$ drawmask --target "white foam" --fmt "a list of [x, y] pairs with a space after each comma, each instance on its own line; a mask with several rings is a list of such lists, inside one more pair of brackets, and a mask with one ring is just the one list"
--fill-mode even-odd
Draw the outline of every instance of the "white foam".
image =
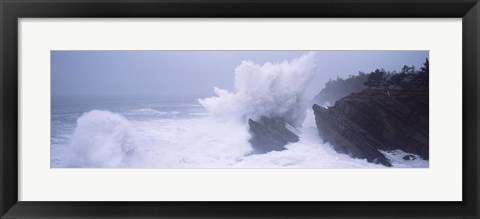
[[[396, 150], [388, 152], [384, 151], [381, 151], [391, 162], [394, 167], [397, 168], [428, 168], [429, 166], [429, 161], [421, 158], [417, 155], [407, 153], [401, 150]], [[404, 160], [403, 157], [407, 155], [411, 155], [415, 158], [411, 160]]]
[[[195, 117], [185, 118], [171, 118], [134, 121], [129, 121], [121, 115], [107, 111], [95, 110], [84, 114], [77, 121], [76, 127], [68, 145], [63, 147], [52, 147], [52, 167], [132, 167], [155, 168], [385, 168], [385, 166], [369, 163], [365, 160], [352, 158], [347, 155], [336, 153], [330, 145], [321, 143], [316, 127], [314, 115], [304, 95], [307, 86], [315, 71], [315, 53], [310, 52], [296, 59], [279, 63], [267, 63], [259, 65], [249, 61], [242, 62], [235, 70], [235, 91], [230, 91], [214, 88], [217, 96], [199, 100], [200, 104], [208, 110], [208, 116], [198, 112]], [[300, 141], [286, 145], [287, 150], [275, 151], [264, 154], [250, 155], [252, 148], [249, 142], [250, 136], [246, 122], [248, 118], [256, 119], [260, 116], [280, 117], [289, 122], [286, 127], [298, 134]], [[401, 157], [406, 153], [399, 151], [384, 153], [395, 167], [428, 167], [428, 161], [418, 159], [404, 162]], [[149, 108], [141, 108], [128, 113], [156, 116], [154, 115], [178, 114], [179, 112], [164, 112]]]
[[302, 125], [302, 127], [316, 127], [315, 115], [314, 114], [313, 109], [309, 108], [306, 111], [306, 117], [303, 122]]
[[386, 168], [385, 166], [369, 163], [363, 159], [354, 159], [344, 154], [337, 154], [329, 144], [321, 144], [321, 140], [318, 136], [316, 128], [300, 128], [301, 133], [299, 142], [291, 143], [286, 146], [288, 150], [280, 151], [274, 151], [264, 154], [252, 155], [246, 157], [235, 165], [236, 168]]
[[75, 130], [70, 140], [69, 149], [68, 153], [70, 154], [67, 166], [92, 167], [115, 167], [128, 166], [129, 156], [134, 152], [137, 139], [134, 129], [129, 121], [119, 114], [114, 113], [107, 111], [94, 110], [84, 114], [78, 118]]
[[216, 120], [209, 117], [204, 117], [200, 118], [180, 119], [167, 119], [151, 121], [142, 121], [134, 122], [136, 129], [141, 136], [139, 144], [139, 150], [142, 150], [142, 161], [136, 165], [143, 167], [150, 168], [158, 167], [163, 168], [225, 168], [234, 165], [235, 162], [251, 152], [253, 150], [247, 140], [250, 138], [246, 125], [235, 122], [226, 122], [218, 123]]
[[166, 115], [170, 113], [168, 112], [160, 111], [150, 108], [142, 108], [138, 109], [132, 110], [126, 113], [126, 114], [130, 114], [137, 115], [137, 114], [144, 115]]
[[256, 119], [260, 116], [277, 117], [283, 118], [292, 125], [296, 126], [300, 125], [305, 117], [305, 112], [308, 102], [305, 97], [304, 93], [308, 83], [314, 75], [316, 67], [315, 56], [315, 52], [309, 52], [296, 59], [279, 63], [272, 63], [268, 62], [262, 65], [256, 64], [250, 61], [243, 61], [235, 70], [235, 91], [230, 91], [214, 87], [216, 96], [199, 100], [199, 103], [205, 107], [210, 113], [221, 120], [237, 119], [244, 121], [249, 118]]
[[[315, 127], [296, 128], [300, 136], [300, 141], [286, 145], [286, 150], [254, 155], [250, 154], [252, 149], [248, 141], [249, 137], [248, 128], [244, 123], [232, 121], [226, 122], [220, 122], [216, 119], [209, 116], [179, 119], [173, 119], [129, 121], [120, 115], [106, 111], [93, 110], [79, 118], [69, 145], [52, 148], [55, 152], [52, 157], [52, 167], [99, 167], [172, 168], [387, 168], [384, 166], [370, 163], [362, 159], [353, 159], [347, 155], [336, 153], [329, 144], [323, 144]], [[428, 167], [428, 162], [419, 158], [411, 161], [405, 161], [401, 158], [407, 153], [400, 151], [382, 152], [392, 161], [393, 167]]]

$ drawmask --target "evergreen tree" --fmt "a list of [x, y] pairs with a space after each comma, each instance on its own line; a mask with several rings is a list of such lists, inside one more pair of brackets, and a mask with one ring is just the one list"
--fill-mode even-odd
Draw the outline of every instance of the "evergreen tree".
[[428, 87], [429, 81], [429, 61], [427, 57], [426, 60], [421, 68], [419, 72], [419, 81], [418, 85], [422, 87]]
[[387, 74], [384, 69], [376, 69], [375, 71], [370, 73], [367, 80], [364, 84], [369, 87], [370, 90], [373, 87], [379, 87], [386, 86], [386, 76]]

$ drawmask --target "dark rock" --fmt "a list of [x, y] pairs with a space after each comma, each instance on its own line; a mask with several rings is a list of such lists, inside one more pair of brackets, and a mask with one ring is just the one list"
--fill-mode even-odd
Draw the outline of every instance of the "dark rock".
[[289, 143], [299, 141], [299, 136], [297, 135], [288, 128], [290, 125], [281, 118], [268, 118], [263, 116], [257, 121], [255, 121], [250, 118], [248, 122], [249, 126], [249, 130], [252, 136], [249, 142], [253, 145], [254, 153], [266, 153], [270, 151], [276, 151], [285, 150], [284, 146]]
[[390, 162], [379, 150], [389, 151], [399, 149], [409, 153], [416, 154], [424, 159], [428, 159], [429, 155], [428, 144], [428, 90], [424, 91], [394, 91], [386, 92], [382, 90], [367, 90], [361, 92], [352, 94], [343, 98], [336, 102], [334, 106], [327, 109], [321, 107], [317, 105], [313, 106], [316, 122], [320, 137], [325, 141], [331, 143], [334, 148], [337, 152], [344, 153], [356, 158], [365, 158], [370, 162], [379, 163], [387, 166], [391, 166]]
[[380, 152], [378, 150], [376, 145], [372, 145], [366, 137], [365, 139], [366, 134], [355, 125], [350, 123], [344, 117], [335, 115], [332, 110], [328, 110], [317, 105], [314, 105], [313, 108], [320, 137], [326, 142], [330, 143], [336, 152], [347, 154], [354, 158], [368, 159], [366, 161], [384, 165], [389, 167], [392, 166], [388, 159]]
[[416, 157], [413, 155], [406, 155], [401, 158], [404, 160], [416, 160]]

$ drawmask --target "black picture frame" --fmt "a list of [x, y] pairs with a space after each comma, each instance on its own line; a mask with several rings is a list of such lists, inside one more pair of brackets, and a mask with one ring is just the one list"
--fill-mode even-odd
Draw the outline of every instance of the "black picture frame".
[[[245, 218], [409, 218], [479, 218], [479, 151], [478, 140], [479, 110], [479, 98], [480, 6], [477, 0], [278, 0], [119, 0], [115, 1], [103, 0], [0, 0], [1, 38], [0, 110], [0, 214], [2, 218], [82, 218], [86, 217], [93, 218], [115, 217], [128, 218]], [[71, 18], [73, 17], [103, 18], [164, 17], [210, 17], [215, 18], [238, 17], [282, 17], [286, 18], [299, 17], [343, 17], [354, 18], [359, 17], [382, 18], [402, 17], [413, 18], [462, 18], [463, 50], [462, 94], [463, 102], [463, 173], [463, 201], [459, 202], [32, 202], [18, 201], [18, 70], [18, 18]]]

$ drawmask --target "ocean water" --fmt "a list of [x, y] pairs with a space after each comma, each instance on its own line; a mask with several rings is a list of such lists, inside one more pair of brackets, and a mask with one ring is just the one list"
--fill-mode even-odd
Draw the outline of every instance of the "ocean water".
[[[51, 117], [51, 168], [58, 168], [386, 168], [385, 166], [369, 163], [365, 160], [352, 158], [344, 154], [336, 153], [329, 144], [324, 144], [318, 135], [310, 101], [313, 97], [306, 97], [306, 88], [316, 84], [309, 84], [316, 71], [317, 64], [314, 52], [309, 52], [293, 60], [276, 63], [267, 62], [261, 65], [250, 61], [245, 61], [235, 68], [234, 89], [213, 88], [215, 96], [178, 99], [136, 97], [52, 98]], [[300, 140], [286, 145], [286, 150], [269, 152], [264, 154], [252, 154], [252, 148], [249, 142], [250, 136], [247, 122], [249, 118], [256, 119], [260, 116], [281, 117], [295, 127]], [[407, 153], [400, 151], [383, 152], [394, 167], [405, 168], [428, 167], [428, 161], [422, 160], [417, 156], [415, 160], [405, 161], [401, 158]]]
[[[373, 164], [361, 159], [354, 159], [342, 154], [336, 153], [329, 144], [323, 144], [317, 133], [312, 110], [306, 110], [306, 116], [301, 125], [297, 127], [300, 141], [286, 145], [286, 151], [274, 151], [264, 154], [252, 154], [247, 123], [241, 120], [230, 120], [220, 119], [212, 114], [195, 98], [176, 101], [153, 98], [96, 97], [94, 98], [53, 98], [51, 112], [51, 168], [58, 168], [387, 168], [381, 165]], [[428, 167], [428, 161], [418, 158], [412, 161], [405, 161], [401, 159], [406, 153], [400, 151], [382, 152], [391, 160], [394, 167], [405, 168]]]

